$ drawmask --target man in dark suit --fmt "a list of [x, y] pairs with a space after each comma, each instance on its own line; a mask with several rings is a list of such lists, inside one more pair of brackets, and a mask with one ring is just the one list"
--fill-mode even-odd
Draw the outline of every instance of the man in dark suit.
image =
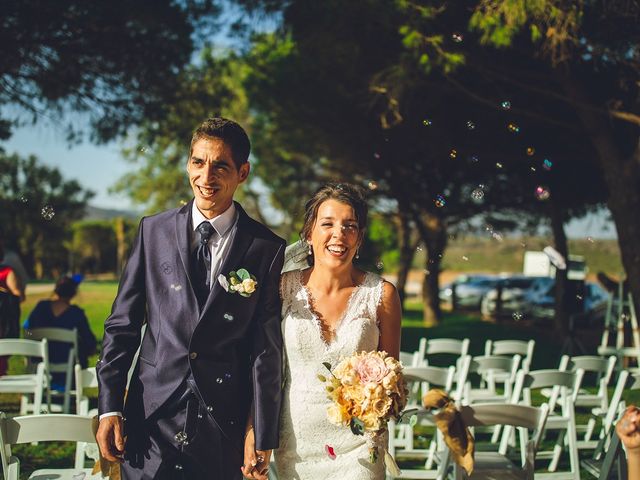
[[[105, 327], [102, 356], [98, 363], [100, 425], [96, 436], [103, 456], [112, 461], [122, 461], [123, 479], [240, 479], [243, 473], [250, 478], [265, 479], [272, 448], [277, 448], [281, 384], [281, 348], [279, 279], [284, 260], [285, 242], [259, 223], [251, 219], [232, 198], [237, 187], [247, 179], [250, 168], [248, 161], [250, 146], [248, 136], [238, 124], [222, 117], [206, 120], [193, 134], [187, 170], [194, 197], [187, 205], [143, 219], [120, 282], [118, 293]], [[142, 324], [147, 326], [126, 397], [127, 374], [140, 341]], [[246, 437], [251, 448], [243, 450]]]

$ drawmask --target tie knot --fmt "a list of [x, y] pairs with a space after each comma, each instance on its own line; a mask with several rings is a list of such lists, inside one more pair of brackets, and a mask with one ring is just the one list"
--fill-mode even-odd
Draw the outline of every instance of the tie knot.
[[200, 240], [201, 244], [207, 244], [210, 238], [214, 231], [214, 227], [207, 221], [203, 221], [199, 226], [198, 224], [197, 230], [200, 235]]

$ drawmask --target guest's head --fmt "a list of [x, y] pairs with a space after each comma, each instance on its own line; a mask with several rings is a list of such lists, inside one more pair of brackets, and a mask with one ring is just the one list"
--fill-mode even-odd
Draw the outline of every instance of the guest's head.
[[54, 289], [54, 293], [61, 299], [65, 300], [69, 300], [73, 298], [77, 293], [78, 287], [78, 283], [70, 276], [62, 276], [56, 283]]
[[357, 253], [363, 238], [367, 223], [368, 208], [363, 189], [355, 185], [344, 183], [329, 183], [318, 190], [305, 206], [304, 224], [301, 233], [301, 238], [308, 243], [312, 253], [314, 264], [320, 264], [338, 267], [342, 265], [350, 264]]
[[248, 158], [250, 151], [250, 143], [247, 135], [243, 128], [235, 122], [224, 118], [210, 118], [203, 122], [195, 131], [192, 138], [187, 168], [190, 183], [197, 207], [205, 217], [212, 218], [222, 213], [231, 205], [235, 191], [239, 185], [247, 179], [250, 169]]

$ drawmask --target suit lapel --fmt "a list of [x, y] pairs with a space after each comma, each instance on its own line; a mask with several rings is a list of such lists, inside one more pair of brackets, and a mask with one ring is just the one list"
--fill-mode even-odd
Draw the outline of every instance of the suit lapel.
[[191, 225], [191, 215], [192, 205], [194, 200], [192, 199], [190, 202], [181, 208], [176, 216], [176, 243], [180, 258], [188, 279], [191, 290], [196, 298], [191, 277], [191, 268], [190, 264], [191, 252], [190, 253], [191, 239], [189, 229]]
[[[223, 261], [219, 273], [220, 274], [227, 276], [230, 271], [240, 267], [239, 262], [241, 261], [252, 242], [254, 237], [251, 231], [248, 215], [237, 202], [234, 202], [239, 216], [236, 233], [229, 251], [226, 257]], [[204, 307], [200, 313], [200, 318], [202, 318], [203, 313], [212, 305], [218, 295], [225, 291], [215, 277], [213, 280], [214, 283]]]

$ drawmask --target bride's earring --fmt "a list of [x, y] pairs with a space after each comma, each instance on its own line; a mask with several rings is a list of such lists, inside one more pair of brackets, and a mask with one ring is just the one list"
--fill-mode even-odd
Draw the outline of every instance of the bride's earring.
[[308, 242], [308, 255], [311, 256], [313, 255], [313, 252], [311, 242]]
[[355, 259], [359, 259], [359, 247], [358, 247], [356, 252]]

